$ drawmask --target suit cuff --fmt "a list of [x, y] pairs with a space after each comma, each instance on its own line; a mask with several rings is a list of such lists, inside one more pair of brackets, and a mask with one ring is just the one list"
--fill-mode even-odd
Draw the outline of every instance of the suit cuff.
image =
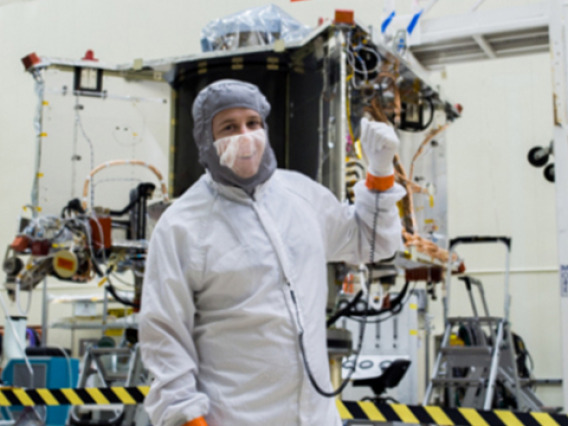
[[207, 423], [203, 417], [198, 417], [200, 418], [196, 418], [185, 423], [183, 426], [207, 426]]

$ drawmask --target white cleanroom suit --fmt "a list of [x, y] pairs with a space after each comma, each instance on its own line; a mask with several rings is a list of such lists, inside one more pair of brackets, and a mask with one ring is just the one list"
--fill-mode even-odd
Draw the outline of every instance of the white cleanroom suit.
[[[206, 173], [163, 214], [152, 235], [143, 290], [141, 319], [139, 330], [144, 364], [156, 376], [145, 404], [154, 425], [178, 426], [190, 419], [204, 416], [210, 426], [280, 425], [336, 426], [341, 424], [334, 399], [321, 396], [312, 387], [304, 370], [298, 343], [298, 326], [289, 291], [290, 286], [294, 288], [305, 330], [304, 339], [308, 360], [317, 381], [324, 389], [331, 390], [326, 344], [325, 310], [327, 298], [327, 262], [344, 261], [355, 264], [368, 261], [376, 193], [369, 191], [362, 181], [355, 186], [355, 205], [341, 204], [331, 192], [302, 174], [277, 169], [265, 182], [256, 187], [253, 197], [238, 187], [217, 183]], [[380, 194], [375, 251], [375, 260], [392, 257], [401, 245], [401, 227], [396, 203], [404, 194], [402, 187], [397, 185]]]

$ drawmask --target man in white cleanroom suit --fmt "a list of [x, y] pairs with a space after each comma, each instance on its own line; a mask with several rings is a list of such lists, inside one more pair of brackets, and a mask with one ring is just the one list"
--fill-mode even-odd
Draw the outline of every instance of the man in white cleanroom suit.
[[392, 257], [401, 246], [401, 227], [396, 203], [405, 193], [394, 181], [392, 161], [398, 142], [394, 129], [385, 124], [361, 120], [362, 143], [369, 161], [368, 180], [355, 185], [355, 205], [341, 204], [329, 190], [300, 173], [277, 169], [265, 122], [271, 107], [255, 85], [234, 80], [220, 80], [200, 91], [193, 105], [194, 137], [199, 149], [199, 159], [208, 171], [162, 215], [151, 238], [143, 290], [139, 330], [143, 361], [155, 378], [144, 404], [155, 426], [249, 426], [253, 425], [286, 426], [336, 426], [341, 424], [334, 399], [319, 395], [308, 380], [299, 346], [298, 335], [302, 328], [307, 360], [320, 387], [331, 391], [326, 344], [325, 310], [327, 298], [327, 262], [344, 261], [355, 264], [368, 261], [376, 195], [379, 191], [379, 209], [375, 240], [375, 260]]

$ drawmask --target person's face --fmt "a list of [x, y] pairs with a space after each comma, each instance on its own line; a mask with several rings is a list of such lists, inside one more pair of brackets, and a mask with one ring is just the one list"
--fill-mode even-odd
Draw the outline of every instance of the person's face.
[[[230, 167], [236, 175], [242, 178], [249, 178], [255, 175], [258, 171], [265, 147], [265, 143], [259, 140], [258, 137], [247, 136], [247, 134], [263, 128], [263, 123], [262, 119], [257, 111], [245, 108], [231, 108], [222, 111], [215, 115], [212, 121], [212, 125], [213, 139], [216, 140], [242, 135], [237, 141], [232, 143], [238, 143], [236, 153], [233, 165]], [[222, 143], [218, 153], [220, 157], [228, 145]]]

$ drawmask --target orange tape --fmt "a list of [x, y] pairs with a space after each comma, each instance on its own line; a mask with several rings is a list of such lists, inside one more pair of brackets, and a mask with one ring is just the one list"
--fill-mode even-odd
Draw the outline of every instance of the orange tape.
[[203, 417], [199, 417], [185, 423], [183, 426], [207, 426], [207, 423]]
[[395, 179], [394, 175], [384, 176], [375, 176], [367, 172], [366, 184], [367, 188], [371, 190], [381, 191], [385, 191], [389, 189], [394, 185]]

